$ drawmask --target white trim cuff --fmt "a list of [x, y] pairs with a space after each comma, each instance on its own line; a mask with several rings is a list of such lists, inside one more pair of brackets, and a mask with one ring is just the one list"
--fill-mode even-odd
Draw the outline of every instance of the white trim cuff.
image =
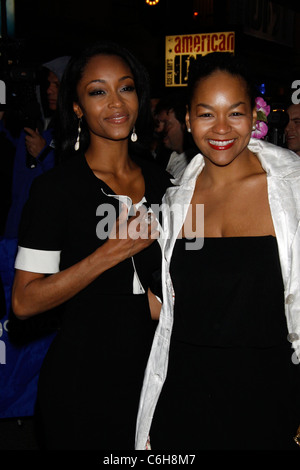
[[44, 274], [51, 274], [59, 272], [60, 256], [61, 251], [52, 251], [32, 249], [19, 246], [18, 251], [15, 262], [15, 269], [27, 271]]

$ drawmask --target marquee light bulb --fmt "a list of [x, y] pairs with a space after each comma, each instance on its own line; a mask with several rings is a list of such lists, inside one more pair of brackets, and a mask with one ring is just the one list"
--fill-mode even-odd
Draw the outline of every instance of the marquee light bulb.
[[154, 5], [158, 4], [159, 2], [159, 0], [146, 0], [146, 3], [151, 6]]

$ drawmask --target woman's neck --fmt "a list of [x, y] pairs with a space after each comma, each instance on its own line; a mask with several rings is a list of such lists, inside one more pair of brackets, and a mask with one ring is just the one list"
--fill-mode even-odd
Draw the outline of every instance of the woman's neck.
[[116, 141], [112, 141], [107, 139], [100, 142], [91, 140], [90, 146], [85, 153], [86, 160], [93, 171], [99, 171], [117, 174], [124, 171], [130, 167], [132, 163], [128, 153], [128, 140]]
[[249, 151], [243, 155], [238, 156], [229, 164], [225, 166], [218, 166], [211, 162], [208, 158], [204, 156], [205, 161], [205, 165], [200, 176], [203, 185], [207, 187], [221, 187], [236, 182], [255, 174], [265, 173], [256, 155]]

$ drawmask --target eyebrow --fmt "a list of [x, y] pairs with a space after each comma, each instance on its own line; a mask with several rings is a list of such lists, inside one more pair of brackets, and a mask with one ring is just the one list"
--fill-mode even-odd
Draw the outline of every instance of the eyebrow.
[[[94, 83], [106, 83], [107, 81], [103, 79], [96, 79], [94, 80], [93, 80], [89, 82], [88, 81], [88, 85]], [[128, 75], [122, 77], [117, 81], [121, 82], [129, 78], [130, 80], [131, 78], [134, 82], [134, 78], [132, 76]]]
[[[241, 105], [246, 104], [245, 102], [241, 101], [236, 103], [235, 103], [229, 107], [229, 109], [233, 109]], [[214, 107], [204, 103], [199, 103], [195, 106], [198, 107], [203, 107], [209, 109], [214, 109], [212, 108]]]

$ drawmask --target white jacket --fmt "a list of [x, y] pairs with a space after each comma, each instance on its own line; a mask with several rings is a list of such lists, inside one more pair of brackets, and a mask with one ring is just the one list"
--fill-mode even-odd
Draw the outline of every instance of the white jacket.
[[[255, 139], [251, 139], [248, 147], [259, 159], [267, 175], [267, 180], [269, 203], [277, 240], [283, 280], [285, 297], [285, 311], [289, 335], [288, 339], [291, 343], [291, 360], [296, 364], [300, 359], [300, 158], [293, 152], [263, 141]], [[169, 348], [173, 322], [173, 310], [175, 297], [169, 270], [172, 253], [176, 239], [185, 219], [186, 213], [193, 194], [197, 178], [204, 166], [204, 159], [201, 154], [197, 154], [190, 163], [181, 177], [172, 181], [176, 186], [168, 188], [163, 201], [162, 211], [164, 226], [164, 232], [161, 240], [163, 253], [162, 277], [163, 289], [163, 304], [159, 322], [155, 335], [145, 374], [137, 421], [136, 440], [136, 449], [141, 450], [145, 449], [155, 407], [167, 373]], [[167, 206], [183, 207], [185, 209], [174, 212], [165, 210]]]

